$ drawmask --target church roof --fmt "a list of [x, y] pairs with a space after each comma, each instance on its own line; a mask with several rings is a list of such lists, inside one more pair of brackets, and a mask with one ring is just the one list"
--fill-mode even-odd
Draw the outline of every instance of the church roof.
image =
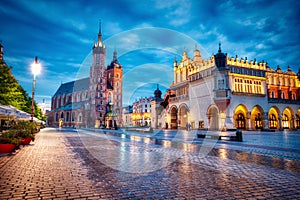
[[55, 96], [65, 94], [69, 94], [73, 92], [88, 90], [89, 88], [89, 78], [83, 78], [78, 80], [65, 83], [61, 84], [60, 86], [54, 95]]

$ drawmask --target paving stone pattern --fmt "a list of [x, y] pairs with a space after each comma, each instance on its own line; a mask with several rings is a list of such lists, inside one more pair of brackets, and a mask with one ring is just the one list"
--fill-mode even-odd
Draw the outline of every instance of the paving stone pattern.
[[[102, 163], [87, 150], [76, 132], [68, 130], [58, 130], [51, 128], [47, 128], [38, 133], [35, 141], [10, 155], [4, 155], [0, 157], [0, 199], [300, 199], [300, 173], [295, 170], [285, 170], [255, 162], [243, 162], [233, 158], [223, 158], [218, 154], [199, 157], [196, 153], [188, 152], [175, 148], [166, 149], [162, 146], [145, 146], [129, 140], [123, 141], [127, 144], [133, 144], [141, 152], [151, 149], [165, 151], [171, 154], [178, 154], [183, 155], [168, 166], [149, 173], [129, 173], [113, 169]], [[114, 139], [117, 146], [120, 139]], [[103, 145], [109, 141], [104, 140]]]

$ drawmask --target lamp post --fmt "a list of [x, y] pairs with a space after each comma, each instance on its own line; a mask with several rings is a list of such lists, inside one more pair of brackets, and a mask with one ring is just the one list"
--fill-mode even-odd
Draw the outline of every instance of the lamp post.
[[35, 91], [36, 79], [36, 75], [40, 74], [41, 68], [40, 64], [38, 62], [38, 58], [36, 55], [34, 63], [31, 66], [31, 68], [33, 76], [32, 92], [32, 99], [31, 114], [31, 120], [33, 123], [34, 112], [35, 108], [34, 107], [34, 97]]

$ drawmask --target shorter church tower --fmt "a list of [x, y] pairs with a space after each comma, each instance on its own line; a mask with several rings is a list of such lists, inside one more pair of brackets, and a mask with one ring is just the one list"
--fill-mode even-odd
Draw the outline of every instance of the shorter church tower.
[[118, 126], [122, 126], [122, 79], [123, 73], [121, 64], [118, 62], [117, 58], [117, 54], [116, 49], [113, 54], [113, 59], [110, 64], [110, 65], [107, 66], [107, 81], [108, 99], [108, 103], [113, 103], [113, 109], [117, 116], [117, 119], [116, 119]]

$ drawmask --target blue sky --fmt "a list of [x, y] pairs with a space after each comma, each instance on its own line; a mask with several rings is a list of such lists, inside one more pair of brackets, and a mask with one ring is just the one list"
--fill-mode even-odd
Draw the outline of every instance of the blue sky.
[[300, 1], [283, 0], [271, 1], [261, 0], [225, 1], [217, 0], [213, 1], [159, 0], [128, 0], [124, 1], [80, 0], [69, 1], [33, 0], [0, 0], [0, 39], [4, 48], [4, 58], [8, 65], [13, 66], [13, 73], [19, 82], [27, 92], [31, 94], [32, 75], [30, 71], [30, 65], [37, 55], [42, 65], [42, 74], [37, 77], [36, 101], [40, 104], [43, 98], [49, 106], [51, 97], [61, 84], [82, 77], [87, 76], [90, 64], [89, 56], [93, 45], [97, 38], [99, 19], [102, 20], [103, 39], [107, 48], [107, 64], [111, 62], [113, 49], [117, 50], [119, 57], [119, 62], [124, 66], [124, 96], [123, 103], [127, 104], [142, 96], [150, 96], [156, 88], [156, 84], [160, 83], [163, 93], [172, 81], [172, 64], [175, 57], [179, 60], [185, 46], [191, 58], [196, 43], [205, 59], [218, 51], [218, 43], [221, 42], [223, 51], [231, 57], [247, 58], [250, 60], [267, 61], [270, 67], [275, 68], [278, 64], [285, 71], [289, 65], [293, 71], [298, 72], [299, 67], [300, 31], [299, 21], [300, 17]]

